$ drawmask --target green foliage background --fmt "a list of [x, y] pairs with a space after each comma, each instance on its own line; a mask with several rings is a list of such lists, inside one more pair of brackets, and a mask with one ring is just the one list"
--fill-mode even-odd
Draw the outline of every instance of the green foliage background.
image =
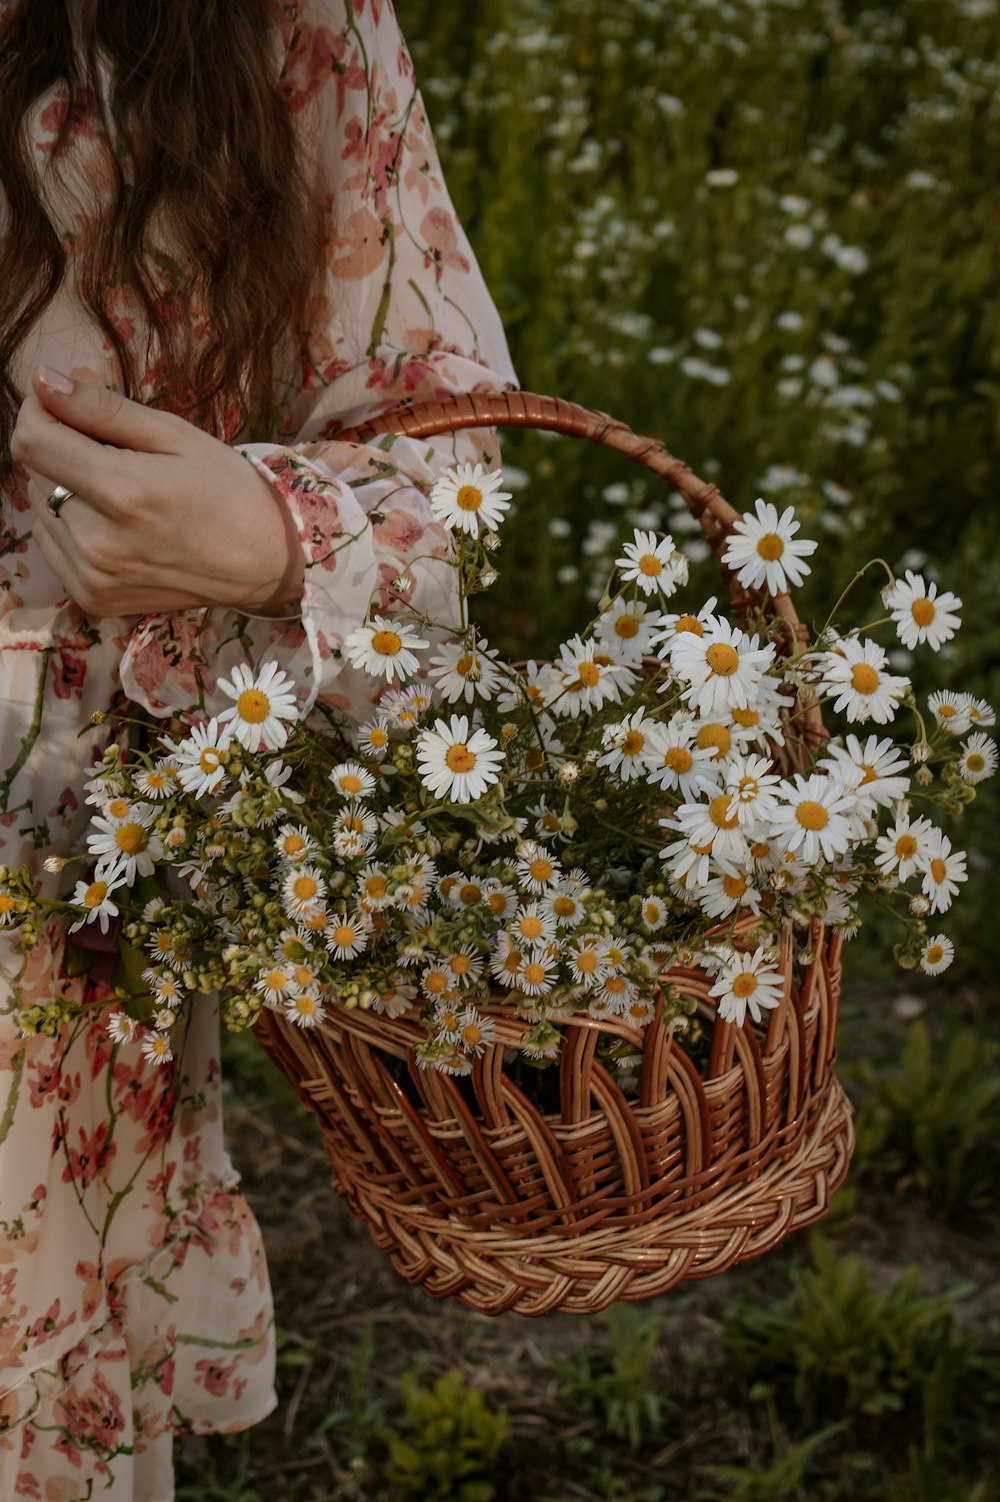
[[[893, 5], [840, 0], [602, 0], [489, 0], [477, 6], [400, 0], [397, 8], [421, 79], [449, 186], [504, 320], [521, 385], [608, 411], [667, 444], [741, 510], [758, 496], [793, 505], [822, 548], [797, 603], [803, 619], [821, 622], [855, 569], [873, 555], [921, 570], [964, 598], [964, 629], [946, 654], [899, 655], [920, 690], [957, 686], [1000, 701], [1000, 553], [995, 545], [1000, 447], [1000, 18], [993, 0], [894, 0]], [[690, 599], [705, 598], [719, 583], [681, 504], [618, 456], [569, 440], [513, 432], [504, 439], [504, 465], [524, 487], [517, 516], [505, 530], [501, 583], [479, 612], [490, 637], [518, 657], [545, 651], [586, 622], [619, 538], [637, 522], [673, 530], [696, 562]], [[993, 977], [1000, 957], [989, 872], [996, 869], [997, 794], [987, 787], [952, 840], [969, 851], [976, 880], [947, 923], [961, 951], [953, 975]], [[877, 926], [856, 949], [859, 971], [882, 978], [891, 936]], [[848, 623], [861, 623], [876, 585], [852, 598]]]

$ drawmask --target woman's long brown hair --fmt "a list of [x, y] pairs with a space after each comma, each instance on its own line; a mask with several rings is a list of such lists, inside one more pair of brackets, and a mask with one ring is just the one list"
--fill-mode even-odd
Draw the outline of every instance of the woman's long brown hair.
[[[253, 437], [265, 436], [275, 416], [274, 383], [297, 373], [309, 296], [323, 258], [322, 207], [307, 184], [291, 112], [283, 98], [274, 25], [280, 11], [295, 25], [295, 4], [276, 0], [80, 0], [82, 55], [75, 55], [68, 0], [17, 0], [0, 32], [0, 184], [9, 211], [5, 237], [0, 240], [0, 479], [8, 472], [10, 439], [20, 400], [10, 376], [13, 357], [61, 284], [69, 257], [40, 195], [37, 155], [26, 128], [29, 109], [52, 85], [65, 80], [68, 94], [48, 170], [52, 170], [76, 120], [106, 139], [113, 192], [73, 257], [80, 295], [117, 355], [124, 393], [140, 400], [140, 379], [155, 362], [156, 383], [141, 399], [168, 407], [222, 437], [246, 427]], [[149, 337], [141, 369], [118, 328], [112, 302], [124, 285], [147, 322]], [[106, 114], [99, 102], [98, 52], [110, 67], [113, 84]], [[193, 353], [192, 321], [207, 318], [209, 338]], [[156, 240], [154, 224], [170, 224], [170, 256]]]

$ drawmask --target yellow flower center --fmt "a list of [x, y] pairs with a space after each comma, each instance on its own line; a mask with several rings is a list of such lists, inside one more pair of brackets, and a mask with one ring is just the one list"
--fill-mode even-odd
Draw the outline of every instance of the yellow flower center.
[[605, 990], [612, 995], [620, 995], [625, 992], [629, 984], [626, 977], [619, 974], [608, 976], [604, 984]]
[[237, 701], [237, 712], [243, 721], [253, 724], [260, 723], [267, 719], [270, 712], [270, 704], [267, 696], [258, 689], [248, 689], [241, 693]]
[[348, 924], [340, 924], [334, 929], [333, 939], [335, 946], [342, 948], [352, 947], [356, 940], [356, 931], [352, 925]]
[[864, 695], [869, 695], [877, 691], [880, 681], [878, 671], [867, 663], [858, 663], [853, 666], [851, 673], [851, 682], [854, 689]]
[[877, 779], [877, 774], [874, 768], [870, 764], [864, 763], [860, 763], [859, 768], [863, 773], [860, 785], [861, 787]]
[[957, 714], [957, 707], [951, 704], [945, 703], [940, 706], [937, 711], [938, 715], [941, 719], [949, 719]]
[[570, 917], [576, 912], [576, 901], [571, 897], [563, 895], [555, 898], [552, 903], [552, 910], [557, 917]]
[[512, 950], [505, 957], [503, 963], [503, 967], [506, 972], [510, 974], [516, 974], [520, 972], [523, 960], [523, 956], [520, 951]]
[[383, 629], [374, 633], [372, 639], [372, 649], [378, 654], [389, 657], [397, 655], [402, 648], [402, 639], [398, 633], [390, 629]]
[[469, 485], [460, 487], [456, 497], [456, 503], [459, 509], [469, 512], [477, 511], [483, 502], [482, 492], [476, 487]]
[[311, 932], [321, 932], [325, 925], [326, 917], [324, 912], [321, 910], [314, 913], [306, 915], [304, 919], [300, 919]]
[[448, 767], [451, 771], [457, 774], [467, 773], [475, 766], [476, 756], [469, 749], [467, 743], [456, 743], [449, 748], [446, 754], [445, 760]]
[[935, 858], [931, 860], [929, 869], [934, 881], [939, 884], [944, 882], [947, 873], [946, 862], [940, 858]]
[[501, 892], [495, 892], [490, 894], [487, 900], [488, 905], [492, 913], [497, 916], [501, 915], [506, 910], [508, 903], [507, 897]]
[[969, 771], [974, 772], [978, 772], [984, 770], [986, 764], [985, 759], [980, 753], [972, 752], [966, 757], [966, 766]]
[[89, 885], [84, 895], [84, 905], [91, 907], [98, 907], [103, 901], [107, 894], [108, 888], [107, 883], [100, 881], [95, 881]]
[[524, 966], [523, 977], [526, 984], [533, 985], [542, 984], [546, 977], [546, 971], [544, 965], [536, 961], [530, 961]]
[[648, 925], [657, 922], [660, 916], [660, 908], [658, 903], [652, 902], [648, 902], [644, 908], [644, 920]]
[[520, 921], [519, 930], [522, 936], [530, 941], [538, 939], [544, 934], [544, 925], [541, 919], [535, 914], [526, 914]]
[[133, 855], [145, 849], [148, 843], [148, 833], [143, 825], [136, 823], [130, 823], [122, 826], [116, 831], [115, 838], [118, 847], [126, 854]]
[[482, 1043], [483, 1039], [482, 1031], [479, 1025], [474, 1023], [468, 1023], [460, 1030], [460, 1038], [463, 1044], [469, 1048], [473, 1048], [477, 1047]]
[[388, 883], [385, 877], [381, 875], [371, 875], [366, 879], [364, 888], [366, 896], [371, 899], [380, 900], [386, 895]]
[[529, 863], [529, 873], [532, 879], [543, 883], [550, 881], [554, 873], [553, 863], [545, 857], [537, 857]]
[[439, 969], [432, 969], [425, 976], [423, 982], [425, 990], [430, 994], [438, 994], [448, 989], [449, 981], [444, 971]]
[[316, 897], [318, 890], [318, 885], [315, 879], [308, 875], [302, 874], [297, 877], [293, 883], [292, 890], [297, 899], [306, 901]]
[[678, 746], [669, 748], [664, 758], [664, 765], [677, 774], [687, 773], [693, 765], [693, 757], [691, 752], [686, 748]]
[[730, 898], [739, 899], [747, 890], [747, 879], [741, 874], [735, 875], [725, 875], [722, 880], [723, 889]]
[[448, 1032], [453, 1032], [457, 1030], [459, 1022], [459, 1017], [456, 1012], [448, 1010], [441, 1013], [438, 1019], [438, 1023], [441, 1030]]
[[593, 662], [584, 662], [579, 665], [579, 682], [582, 687], [592, 687], [596, 685], [600, 678], [600, 668]]
[[210, 774], [219, 768], [219, 757], [218, 750], [214, 747], [205, 747], [199, 755], [199, 766], [202, 771]]
[[302, 853], [306, 847], [306, 843], [300, 835], [294, 834], [286, 837], [284, 843], [284, 851], [286, 855], [293, 856]]
[[633, 729], [627, 732], [621, 747], [624, 756], [635, 756], [641, 752], [645, 744], [645, 737], [641, 731]]
[[756, 976], [750, 972], [743, 972], [733, 980], [731, 989], [733, 994], [740, 998], [746, 998], [753, 994], [759, 985]]
[[311, 1016], [317, 1011], [317, 1004], [314, 998], [306, 993], [295, 998], [293, 1005], [296, 1012], [302, 1016]]
[[917, 851], [918, 845], [915, 837], [908, 834], [903, 834], [897, 840], [895, 844], [895, 853], [901, 859], [910, 859]]
[[374, 748], [381, 748], [387, 745], [389, 740], [387, 732], [380, 727], [375, 726], [368, 733], [368, 741], [370, 746]]
[[285, 989], [288, 983], [288, 978], [286, 973], [280, 969], [273, 969], [265, 975], [264, 980], [265, 987], [272, 991], [279, 991]]
[[455, 669], [459, 676], [463, 679], [467, 677], [476, 659], [472, 655], [461, 658], [457, 661]]
[[645, 553], [638, 561], [638, 569], [645, 577], [658, 577], [663, 571], [664, 564], [655, 553]]
[[734, 814], [730, 816], [728, 812], [732, 799], [730, 794], [724, 793], [712, 799], [709, 805], [709, 814], [712, 822], [718, 829], [727, 830], [734, 828], [738, 822], [738, 817]]
[[748, 706], [744, 708], [735, 708], [731, 711], [733, 720], [743, 728], [753, 728], [759, 723], [760, 717], [759, 713]]
[[584, 974], [594, 973], [599, 967], [599, 958], [596, 952], [592, 949], [584, 949], [579, 952], [577, 958], [577, 967], [580, 972]]
[[706, 653], [706, 660], [709, 667], [714, 674], [723, 677], [730, 677], [738, 670], [739, 660], [737, 652], [729, 644], [718, 642], [710, 646]]
[[687, 633], [696, 635], [700, 637], [704, 634], [704, 627], [702, 622], [697, 617], [687, 614], [679, 617], [675, 627], [675, 633]]
[[781, 557], [784, 551], [785, 545], [781, 537], [774, 533], [768, 533], [761, 537], [757, 543], [756, 550], [759, 556], [766, 561], [772, 561]]
[[913, 601], [911, 607], [911, 614], [916, 624], [922, 628], [926, 627], [934, 620], [936, 613], [936, 608], [932, 600], [926, 597], [922, 597]]
[[120, 819], [126, 817], [129, 811], [130, 805], [128, 800], [124, 799], [113, 799], [108, 805], [108, 816], [114, 819]]
[[731, 734], [726, 726], [718, 722], [710, 722], [700, 726], [696, 735], [696, 743], [699, 749], [714, 749], [716, 753], [715, 759], [728, 755], [732, 742]]
[[928, 949], [925, 956], [926, 963], [933, 965], [938, 964], [943, 957], [944, 951], [943, 947], [939, 944], [933, 944]]
[[469, 973], [471, 969], [471, 960], [469, 956], [463, 953], [458, 953], [451, 957], [449, 962], [452, 972], [456, 975], [464, 975]]
[[477, 904], [482, 899], [482, 889], [475, 883], [465, 883], [461, 888], [459, 894], [459, 900], [465, 906], [471, 906]]
[[619, 616], [615, 623], [615, 632], [620, 638], [629, 639], [634, 638], [639, 632], [639, 623], [636, 617], [627, 613]]
[[7, 892], [0, 892], [0, 913], [8, 913], [14, 910], [16, 905], [14, 900]]
[[752, 845], [750, 849], [751, 856], [755, 859], [760, 860], [765, 858], [769, 853], [770, 847], [767, 841], [762, 841]]
[[829, 813], [821, 803], [810, 800], [806, 800], [799, 804], [796, 810], [797, 821], [807, 830], [816, 831], [824, 829], [829, 824]]
[[362, 792], [364, 785], [362, 781], [356, 774], [350, 773], [343, 775], [339, 780], [339, 785], [341, 792], [350, 795], [356, 795]]

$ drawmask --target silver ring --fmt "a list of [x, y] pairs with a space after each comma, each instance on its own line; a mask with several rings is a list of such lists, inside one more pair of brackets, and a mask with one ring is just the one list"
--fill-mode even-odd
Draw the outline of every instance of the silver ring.
[[52, 515], [58, 518], [62, 507], [69, 498], [73, 497], [76, 493], [59, 483], [52, 491], [46, 500], [46, 504]]

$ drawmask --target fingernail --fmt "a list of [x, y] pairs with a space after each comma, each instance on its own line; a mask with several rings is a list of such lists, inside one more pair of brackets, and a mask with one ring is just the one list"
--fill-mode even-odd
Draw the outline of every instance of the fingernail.
[[66, 396], [72, 395], [74, 389], [74, 383], [72, 379], [61, 372], [39, 364], [38, 373], [40, 383], [54, 393]]

